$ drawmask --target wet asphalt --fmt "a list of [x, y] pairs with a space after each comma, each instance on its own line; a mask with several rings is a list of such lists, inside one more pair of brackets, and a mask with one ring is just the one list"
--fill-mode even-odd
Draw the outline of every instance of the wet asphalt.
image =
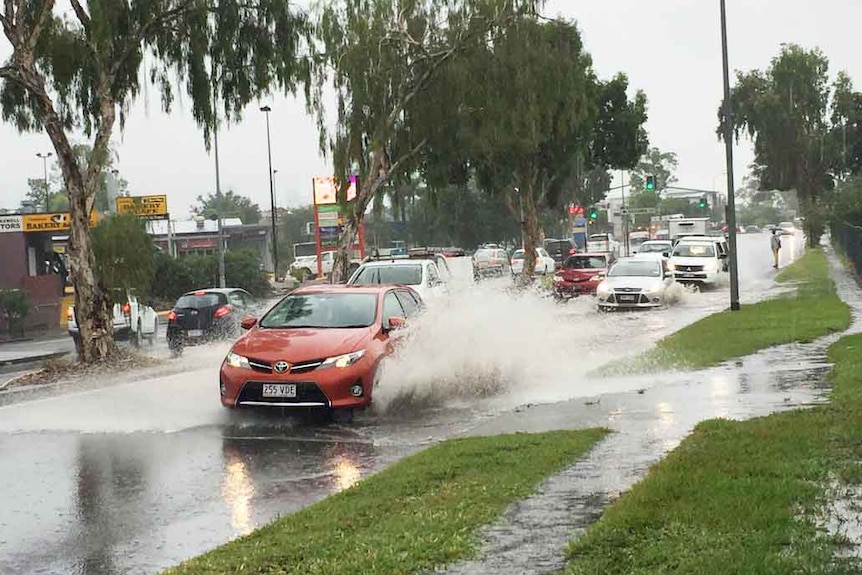
[[[674, 447], [697, 422], [712, 417], [747, 417], [822, 400], [822, 351], [777, 350], [742, 363], [695, 374], [677, 374], [575, 385], [561, 397], [559, 388], [547, 397], [514, 394], [507, 400], [461, 402], [387, 415], [364, 413], [348, 426], [326, 423], [314, 418], [255, 412], [228, 412], [219, 406], [216, 373], [229, 344], [190, 348], [182, 359], [171, 363], [159, 348], [153, 351], [163, 364], [131, 375], [108, 375], [72, 385], [0, 393], [0, 573], [11, 575], [39, 573], [86, 574], [155, 573], [340, 490], [421, 448], [455, 435], [606, 425], [618, 431], [575, 467], [546, 485], [544, 502], [529, 500], [506, 515], [513, 528], [500, 524], [489, 530], [486, 556], [500, 557], [499, 572], [518, 572], [526, 556], [552, 567], [562, 545], [555, 542], [594, 518], [604, 504], [641, 476], [649, 464]], [[607, 326], [581, 345], [610, 347], [623, 355], [648, 347], [658, 338], [725, 305], [726, 287], [687, 298], [684, 305], [652, 314], [622, 314], [608, 319], [583, 305], [560, 312]], [[740, 263], [744, 301], [758, 299], [770, 291], [774, 272], [769, 266], [768, 237], [761, 235], [740, 238]], [[557, 535], [527, 545], [517, 544], [534, 523], [556, 525]], [[801, 239], [786, 242], [783, 256], [789, 260], [801, 253]], [[479, 562], [488, 571], [461, 564], [451, 572], [475, 573], [496, 572]], [[582, 520], [571, 520], [571, 509], [581, 509]], [[584, 489], [572, 491], [573, 482]]]

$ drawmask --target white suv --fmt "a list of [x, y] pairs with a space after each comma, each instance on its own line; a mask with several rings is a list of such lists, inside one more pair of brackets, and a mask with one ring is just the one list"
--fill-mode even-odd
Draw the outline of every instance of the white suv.
[[719, 275], [723, 270], [723, 260], [716, 242], [707, 239], [698, 241], [688, 240], [679, 242], [675, 247], [671, 255], [671, 263], [676, 281], [685, 283], [714, 284], [718, 281]]
[[389, 260], [369, 261], [361, 265], [352, 275], [346, 285], [375, 285], [382, 284], [405, 285], [409, 286], [419, 293], [423, 301], [428, 302], [440, 297], [447, 291], [448, 268], [444, 270], [440, 267], [445, 267], [445, 260], [438, 265], [438, 261], [422, 259], [410, 259], [394, 258]]

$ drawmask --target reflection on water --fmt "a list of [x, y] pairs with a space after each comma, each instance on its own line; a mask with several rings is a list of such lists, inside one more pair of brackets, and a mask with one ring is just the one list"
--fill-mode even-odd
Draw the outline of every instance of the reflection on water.
[[736, 386], [729, 376], [721, 374], [715, 374], [710, 379], [711, 384], [710, 389], [710, 396], [713, 401], [714, 418], [726, 418], [730, 417], [730, 412], [728, 408], [728, 401], [731, 396], [737, 392]]
[[665, 451], [669, 451], [675, 448], [679, 443], [679, 433], [675, 429], [677, 423], [674, 408], [672, 404], [667, 402], [656, 402], [655, 407], [656, 418], [653, 428], [654, 435], [661, 441], [662, 446]]
[[344, 454], [338, 454], [331, 460], [332, 472], [335, 478], [338, 490], [346, 489], [357, 483], [362, 478], [362, 470], [358, 467], [354, 461]]
[[231, 520], [231, 525], [238, 535], [246, 535], [253, 530], [251, 507], [251, 501], [255, 491], [252, 481], [245, 462], [241, 459], [241, 452], [235, 449], [225, 449], [224, 453], [226, 460], [221, 492], [224, 499], [230, 508]]

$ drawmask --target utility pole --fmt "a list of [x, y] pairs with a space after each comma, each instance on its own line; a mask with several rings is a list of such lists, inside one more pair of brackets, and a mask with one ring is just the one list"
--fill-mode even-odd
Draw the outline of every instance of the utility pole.
[[271, 203], [271, 216], [272, 236], [274, 267], [274, 279], [278, 282], [278, 257], [277, 234], [277, 228], [276, 221], [277, 217], [274, 192], [273, 172], [272, 168], [271, 147], [270, 127], [269, 114], [271, 110], [270, 106], [264, 106], [259, 109], [266, 114], [268, 160]]
[[[224, 253], [224, 244], [222, 224], [222, 207], [220, 203], [222, 199], [220, 188], [220, 177], [218, 147], [218, 112], [214, 89], [213, 93], [214, 97], [214, 130], [213, 128], [216, 184], [216, 212], [218, 236], [218, 257], [219, 287], [223, 288], [226, 287]], [[170, 227], [170, 219], [168, 224]]]
[[735, 194], [733, 170], [733, 113], [731, 100], [727, 33], [726, 0], [720, 0], [724, 87], [724, 110], [725, 130], [724, 137], [726, 149], [727, 179], [727, 214], [730, 267], [730, 307], [732, 311], [740, 311], [737, 247], [737, 236], [735, 206]]
[[50, 194], [48, 182], [47, 177], [47, 159], [53, 155], [50, 151], [46, 154], [38, 153], [35, 155], [43, 160], [43, 172], [44, 180], [43, 178], [45, 203], [44, 207], [46, 212], [50, 211], [49, 205], [50, 203]]

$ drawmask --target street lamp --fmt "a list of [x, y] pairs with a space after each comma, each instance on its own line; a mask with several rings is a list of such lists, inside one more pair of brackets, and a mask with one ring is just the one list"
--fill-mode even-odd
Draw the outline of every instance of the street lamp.
[[47, 178], [47, 159], [53, 155], [50, 151], [46, 154], [38, 153], [35, 155], [43, 160], [43, 171], [44, 179], [43, 179], [45, 198], [45, 212], [49, 212], [49, 197], [50, 195]]
[[274, 190], [273, 173], [271, 155], [271, 144], [269, 114], [272, 109], [268, 106], [264, 106], [259, 109], [266, 114], [266, 118], [269, 173], [271, 204], [271, 222], [273, 249], [274, 271], [274, 279], [278, 281], [278, 256], [276, 218], [276, 212]]
[[724, 95], [724, 139], [726, 148], [727, 194], [726, 219], [728, 226], [730, 282], [730, 307], [732, 311], [740, 311], [739, 294], [739, 287], [735, 203], [735, 193], [733, 171], [733, 114], [731, 101], [727, 33], [726, 0], [720, 0], [721, 29], [722, 43]]

